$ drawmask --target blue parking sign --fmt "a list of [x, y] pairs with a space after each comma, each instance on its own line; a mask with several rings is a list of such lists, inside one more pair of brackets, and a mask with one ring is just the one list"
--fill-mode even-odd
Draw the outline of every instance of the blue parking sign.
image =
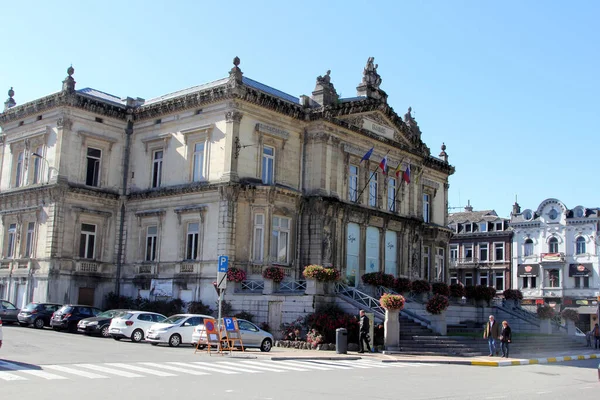
[[221, 272], [226, 273], [228, 269], [228, 256], [219, 256], [218, 261], [218, 272]]
[[223, 318], [226, 330], [226, 331], [231, 332], [235, 331], [235, 325], [233, 319], [234, 318], [228, 317]]

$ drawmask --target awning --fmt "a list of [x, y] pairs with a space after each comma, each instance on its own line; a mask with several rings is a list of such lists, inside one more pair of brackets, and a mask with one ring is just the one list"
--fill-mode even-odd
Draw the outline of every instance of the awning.
[[518, 269], [517, 273], [518, 277], [528, 277], [539, 276], [539, 264], [520, 264], [519, 266], [518, 264]]
[[592, 264], [570, 264], [569, 267], [569, 276], [572, 277], [587, 277], [591, 275], [592, 273]]
[[580, 314], [596, 314], [597, 308], [596, 306], [581, 306], [579, 307], [567, 307], [564, 309], [571, 309], [576, 311]]

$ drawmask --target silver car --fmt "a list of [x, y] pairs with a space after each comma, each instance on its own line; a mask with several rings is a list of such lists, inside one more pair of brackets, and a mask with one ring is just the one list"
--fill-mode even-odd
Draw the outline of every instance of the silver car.
[[[242, 319], [237, 319], [239, 329], [243, 345], [246, 348], [257, 348], [264, 352], [269, 352], [273, 346], [274, 340], [273, 335], [270, 333], [261, 329], [252, 322]], [[200, 325], [195, 327], [192, 336], [192, 345], [195, 346], [200, 342], [199, 348], [206, 348], [206, 336], [203, 325]], [[221, 338], [225, 339], [225, 334], [223, 334]], [[221, 325], [223, 331], [223, 322]], [[238, 342], [233, 344], [240, 344]]]

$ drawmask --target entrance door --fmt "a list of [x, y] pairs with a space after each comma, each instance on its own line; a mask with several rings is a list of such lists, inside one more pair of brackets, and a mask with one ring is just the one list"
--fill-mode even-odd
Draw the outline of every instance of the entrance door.
[[360, 228], [358, 224], [353, 223], [349, 223], [347, 227], [346, 260], [346, 276], [349, 284], [353, 286], [357, 286], [359, 282], [359, 272]]
[[380, 244], [379, 235], [379, 229], [375, 227], [367, 227], [366, 248], [366, 261], [365, 272], [368, 273], [379, 272], [379, 248]]
[[94, 300], [95, 288], [88, 288], [80, 287], [79, 289], [78, 300], [78, 304], [85, 305], [93, 306], [94, 304]]
[[279, 301], [269, 301], [268, 306], [268, 323], [276, 339], [278, 339], [280, 328], [282, 321], [282, 306], [283, 302]]
[[17, 308], [25, 308], [23, 307], [27, 304], [24, 304], [25, 298], [25, 293], [26, 285], [24, 284], [18, 284], [17, 287], [17, 296], [15, 304]]

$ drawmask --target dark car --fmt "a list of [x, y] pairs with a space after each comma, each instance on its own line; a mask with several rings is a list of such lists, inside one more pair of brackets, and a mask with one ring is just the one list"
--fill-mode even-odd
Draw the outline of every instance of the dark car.
[[77, 325], [80, 320], [98, 315], [102, 311], [99, 309], [94, 307], [83, 305], [77, 305], [67, 304], [69, 305], [64, 305], [54, 313], [50, 321], [50, 325], [55, 331], [66, 330], [70, 332], [77, 332]]
[[0, 304], [0, 317], [4, 323], [18, 323], [18, 317], [19, 309], [13, 304], [7, 301], [1, 299]]
[[46, 326], [50, 326], [50, 320], [53, 314], [63, 305], [54, 303], [34, 303], [30, 303], [19, 312], [18, 317], [18, 321], [21, 326], [27, 326], [32, 325], [38, 329], [42, 329]]
[[77, 327], [79, 332], [90, 335], [99, 335], [106, 338], [110, 337], [109, 327], [113, 318], [118, 317], [128, 312], [130, 310], [120, 309], [115, 309], [102, 312], [96, 316], [83, 319], [78, 323]]

